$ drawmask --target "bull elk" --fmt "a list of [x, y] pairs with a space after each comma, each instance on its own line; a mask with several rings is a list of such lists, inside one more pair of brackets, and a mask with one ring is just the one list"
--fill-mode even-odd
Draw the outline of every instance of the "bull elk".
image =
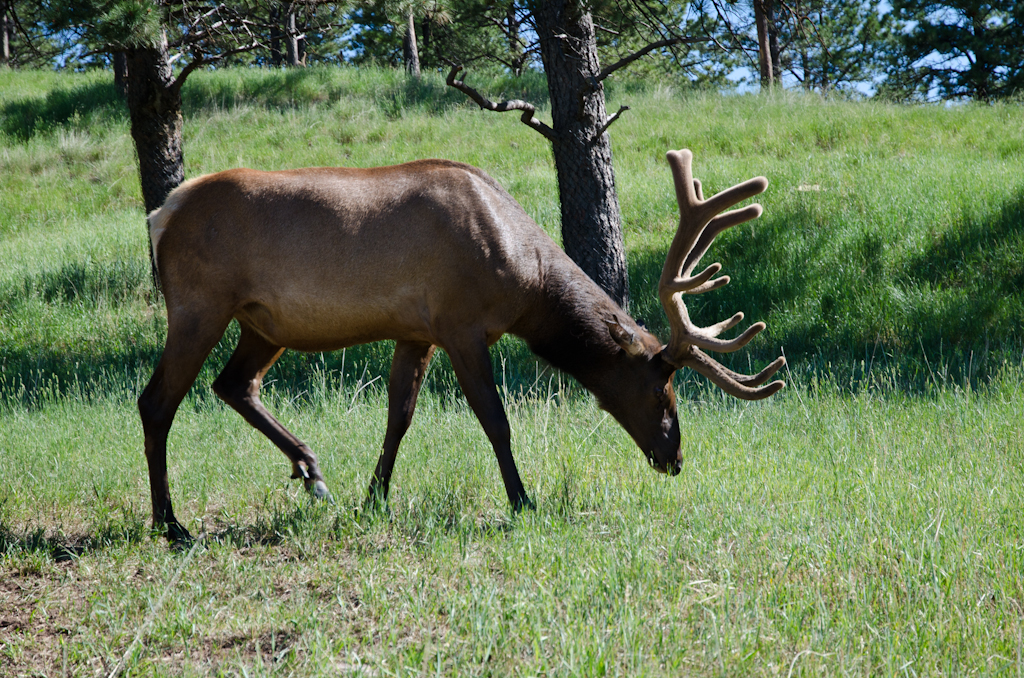
[[576, 378], [627, 431], [657, 471], [678, 474], [682, 455], [672, 375], [681, 367], [693, 368], [733, 396], [754, 400], [772, 395], [784, 386], [782, 380], [763, 385], [786, 361], [781, 357], [754, 376], [735, 374], [701, 350], [736, 351], [766, 326], [758, 322], [730, 341], [717, 336], [742, 320], [742, 312], [707, 328], [691, 322], [681, 295], [715, 290], [730, 281], [716, 262], [694, 276], [693, 269], [721, 230], [760, 216], [760, 205], [720, 213], [767, 188], [767, 180], [759, 176], [705, 200], [691, 170], [691, 151], [668, 152], [681, 218], [660, 279], [659, 296], [671, 322], [671, 338], [666, 346], [636, 323], [575, 265], [499, 184], [478, 168], [440, 159], [372, 169], [318, 168], [270, 172], [234, 169], [185, 181], [148, 219], [154, 260], [166, 300], [168, 324], [165, 351], [138, 402], [144, 430], [155, 527], [166, 526], [171, 541], [190, 539], [172, 511], [166, 467], [166, 439], [178, 406], [233, 317], [241, 327], [239, 344], [212, 386], [216, 394], [279, 447], [292, 462], [293, 474], [315, 498], [330, 497], [314, 453], [267, 412], [259, 397], [261, 380], [284, 350], [327, 351], [387, 338], [396, 342], [388, 389], [389, 403], [384, 446], [369, 486], [370, 499], [386, 499], [398, 448], [412, 418], [419, 390], [436, 346], [448, 352], [461, 389], [492, 444], [513, 511], [530, 504], [510, 448], [510, 428], [494, 382], [488, 347], [508, 332], [523, 338], [537, 355]]

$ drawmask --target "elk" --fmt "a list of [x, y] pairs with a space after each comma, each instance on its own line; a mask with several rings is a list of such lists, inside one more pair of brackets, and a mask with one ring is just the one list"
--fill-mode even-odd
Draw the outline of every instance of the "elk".
[[370, 482], [368, 500], [386, 500], [399, 445], [411, 422], [417, 397], [436, 346], [447, 351], [461, 389], [492, 445], [513, 512], [531, 505], [512, 456], [509, 425], [495, 385], [488, 348], [507, 332], [523, 338], [535, 354], [576, 378], [626, 430], [656, 470], [677, 475], [681, 464], [680, 434], [672, 379], [678, 368], [691, 367], [733, 396], [754, 400], [775, 394], [785, 382], [764, 383], [786, 362], [782, 356], [752, 377], [731, 371], [701, 350], [736, 351], [766, 326], [757, 322], [731, 341], [717, 337], [744, 318], [741, 312], [715, 325], [700, 328], [691, 321], [681, 295], [707, 292], [730, 282], [716, 262], [694, 276], [692, 271], [720, 231], [761, 215], [759, 204], [721, 213], [768, 187], [765, 177], [754, 178], [704, 200], [700, 182], [692, 178], [691, 151], [668, 152], [681, 217], [660, 279], [659, 296], [671, 323], [671, 336], [666, 346], [639, 325], [578, 268], [498, 183], [476, 167], [444, 160], [425, 160], [372, 169], [316, 168], [269, 172], [236, 168], [183, 182], [148, 219], [154, 262], [167, 304], [167, 340], [162, 356], [138, 403], [144, 431], [155, 528], [166, 527], [170, 541], [187, 541], [191, 536], [173, 514], [167, 475], [166, 441], [176, 410], [232, 319], [242, 328], [237, 347], [212, 386], [214, 392], [284, 452], [312, 497], [330, 498], [314, 452], [273, 418], [260, 401], [260, 382], [284, 350], [327, 351], [388, 338], [396, 342], [388, 387], [389, 404], [383, 449]]

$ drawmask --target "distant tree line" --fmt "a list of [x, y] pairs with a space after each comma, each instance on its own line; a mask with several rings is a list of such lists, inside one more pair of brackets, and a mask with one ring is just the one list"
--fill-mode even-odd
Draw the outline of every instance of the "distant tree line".
[[[1024, 4], [1015, 0], [894, 0], [887, 2], [857, 0], [695, 0], [689, 3], [660, 0], [600, 0], [574, 3], [592, 16], [598, 50], [606, 61], [658, 40], [681, 36], [703, 40], [660, 47], [632, 68], [699, 86], [729, 88], [745, 80], [726, 77], [745, 66], [747, 85], [795, 87], [822, 93], [877, 94], [903, 101], [974, 99], [986, 101], [1019, 96], [1024, 86]], [[205, 41], [233, 40], [241, 29], [254, 47], [220, 58], [234, 64], [299, 67], [315, 63], [372, 63], [404, 67], [414, 75], [426, 70], [446, 72], [452, 62], [468, 65], [485, 60], [517, 76], [527, 69], [543, 70], [535, 11], [544, 3], [494, 0], [367, 0], [360, 2], [313, 0], [90, 0], [71, 3], [48, 0], [0, 0], [0, 66], [77, 68], [113, 67], [116, 51], [104, 52], [160, 15], [168, 32], [183, 31], [207, 14], [222, 23]], [[170, 57], [187, 64], [194, 43], [169, 39]]]
[[[1024, 3], [1007, 0], [893, 0], [889, 3], [835, 0], [695, 0], [689, 3], [658, 0], [367, 0], [356, 2], [309, 0], [0, 0], [0, 67], [110, 68], [126, 100], [139, 161], [142, 195], [147, 211], [158, 207], [183, 178], [181, 87], [196, 69], [225, 64], [299, 68], [315, 63], [387, 64], [404, 68], [415, 78], [425, 69], [445, 73], [447, 82], [485, 110], [518, 113], [521, 121], [550, 142], [558, 180], [564, 246], [572, 258], [617, 301], [626, 307], [629, 296], [620, 214], [616, 195], [609, 128], [628, 107], [609, 115], [605, 108], [604, 82], [624, 69], [691, 87], [734, 88], [736, 73], [748, 72], [747, 83], [766, 89], [791, 86], [831, 96], [883, 96], [898, 102], [971, 99], [986, 102], [1024, 95]], [[465, 82], [465, 68], [484, 66], [517, 76], [530, 69], [545, 73], [548, 85], [551, 125], [535, 117], [536, 104], [519, 100], [495, 102]]]

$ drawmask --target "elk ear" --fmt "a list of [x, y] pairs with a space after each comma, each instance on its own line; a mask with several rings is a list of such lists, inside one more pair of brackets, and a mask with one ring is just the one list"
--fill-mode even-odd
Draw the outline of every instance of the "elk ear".
[[611, 318], [605, 320], [612, 338], [628, 355], [635, 357], [645, 354], [645, 350], [643, 345], [636, 333], [619, 323], [617, 319]]

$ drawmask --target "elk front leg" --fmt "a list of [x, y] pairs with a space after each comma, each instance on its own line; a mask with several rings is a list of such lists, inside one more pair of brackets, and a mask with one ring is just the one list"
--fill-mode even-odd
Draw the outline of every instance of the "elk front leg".
[[527, 495], [514, 461], [511, 449], [511, 432], [504, 408], [496, 388], [486, 341], [481, 338], [461, 347], [448, 350], [459, 384], [470, 406], [476, 415], [493, 447], [508, 497], [515, 514], [526, 508], [533, 508], [533, 504]]
[[166, 527], [168, 539], [173, 543], [190, 542], [191, 536], [175, 517], [172, 506], [167, 473], [166, 446], [169, 431], [178, 407], [196, 378], [206, 358], [226, 329], [228, 319], [209, 320], [217, 315], [198, 313], [182, 318], [172, 308], [169, 312], [168, 333], [164, 351], [151, 379], [137, 401], [143, 426], [152, 500], [154, 528]]
[[369, 486], [366, 502], [367, 507], [387, 501], [390, 482], [399, 446], [412, 421], [415, 407], [424, 376], [435, 349], [433, 345], [421, 343], [399, 341], [396, 345], [390, 376], [388, 392], [389, 399], [387, 427], [382, 451]]
[[266, 373], [285, 349], [270, 343], [250, 328], [242, 326], [239, 342], [233, 354], [212, 386], [215, 393], [272, 442], [293, 462], [293, 478], [302, 478], [307, 491], [316, 499], [330, 499], [330, 494], [319, 469], [316, 457], [308, 446], [289, 432], [266, 410], [259, 397], [259, 391], [262, 380]]

